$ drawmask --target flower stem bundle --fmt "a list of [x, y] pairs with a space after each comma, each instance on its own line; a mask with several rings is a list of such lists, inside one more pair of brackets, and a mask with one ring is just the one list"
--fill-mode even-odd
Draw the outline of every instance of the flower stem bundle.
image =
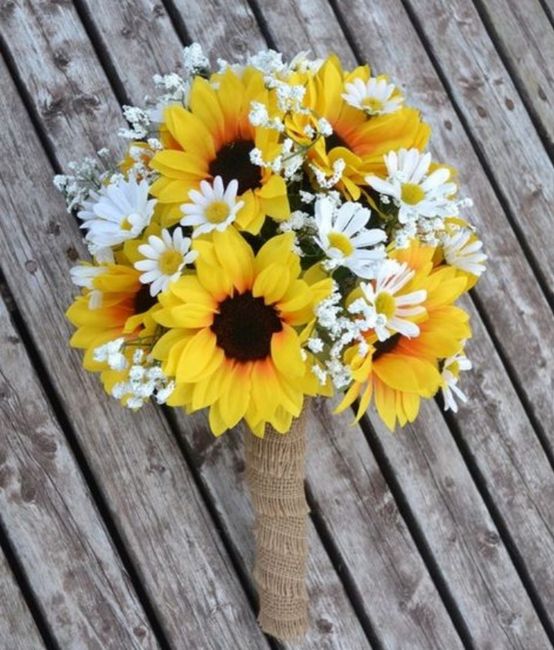
[[303, 636], [308, 628], [308, 599], [306, 587], [306, 571], [308, 552], [307, 529], [307, 517], [309, 510], [306, 501], [304, 487], [306, 440], [306, 418], [305, 411], [301, 417], [293, 422], [289, 433], [285, 437], [269, 427], [262, 439], [250, 434], [246, 435], [246, 476], [256, 517], [255, 529], [256, 557], [253, 575], [258, 591], [260, 609], [259, 622], [264, 631], [280, 639], [293, 640]]

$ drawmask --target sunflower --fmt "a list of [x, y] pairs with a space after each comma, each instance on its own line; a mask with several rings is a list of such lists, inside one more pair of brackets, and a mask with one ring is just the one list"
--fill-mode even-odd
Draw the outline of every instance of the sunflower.
[[85, 350], [83, 366], [88, 371], [102, 373], [101, 377], [106, 389], [109, 390], [105, 382], [109, 377], [108, 365], [95, 359], [93, 354], [97, 348], [106, 343], [122, 337], [127, 340], [151, 336], [157, 325], [150, 316], [155, 309], [155, 300], [150, 296], [149, 287], [140, 282], [140, 272], [124, 263], [95, 266], [84, 264], [75, 268], [72, 275], [87, 278], [79, 284], [83, 287], [82, 294], [77, 297], [66, 313], [67, 318], [77, 329], [70, 340], [71, 347]]
[[[390, 429], [394, 430], [397, 420], [401, 426], [416, 419], [419, 409], [421, 398], [432, 398], [441, 386], [440, 361], [458, 353], [465, 339], [471, 336], [468, 313], [453, 304], [466, 288], [466, 279], [457, 275], [455, 269], [442, 265], [434, 268], [435, 248], [414, 243], [408, 249], [395, 251], [392, 255], [398, 262], [415, 272], [410, 282], [403, 287], [403, 291], [426, 296], [418, 305], [425, 313], [418, 312], [413, 316], [417, 324], [416, 331], [397, 332], [380, 342], [375, 331], [371, 330], [365, 334], [370, 351], [364, 356], [360, 356], [358, 346], [351, 347], [346, 354], [346, 360], [350, 365], [354, 381], [336, 411], [341, 412], [360, 397], [357, 415], [358, 419], [363, 415], [373, 397], [380, 417]], [[390, 300], [380, 301], [390, 307], [396, 296], [390, 295]]]
[[320, 387], [302, 351], [299, 331], [313, 319], [314, 305], [331, 291], [331, 281], [327, 279], [311, 285], [299, 278], [301, 270], [299, 258], [292, 250], [294, 238], [290, 232], [270, 239], [255, 256], [251, 247], [237, 231], [233, 228], [214, 232], [210, 239], [197, 239], [193, 247], [199, 252], [195, 274], [185, 275], [160, 296], [161, 309], [154, 315], [156, 321], [168, 329], [154, 347], [153, 356], [163, 362], [162, 369], [167, 376], [175, 377], [176, 387], [168, 402], [172, 406], [183, 406], [190, 412], [208, 407], [211, 430], [217, 435], [237, 424], [243, 417], [256, 435], [263, 435], [265, 422], [270, 422], [279, 432], [286, 432], [302, 408], [304, 396], [320, 393]]
[[180, 206], [189, 202], [189, 191], [199, 189], [202, 180], [210, 181], [219, 176], [226, 188], [233, 180], [238, 183], [238, 198], [244, 204], [236, 216], [238, 228], [254, 233], [259, 231], [266, 215], [278, 220], [288, 219], [290, 211], [285, 180], [266, 167], [261, 167], [251, 162], [250, 153], [256, 147], [264, 160], [273, 160], [280, 152], [279, 134], [275, 131], [253, 126], [248, 119], [252, 101], [257, 101], [269, 105], [271, 101], [270, 92], [265, 88], [263, 74], [252, 68], [246, 68], [240, 76], [230, 69], [221, 74], [213, 76], [211, 82], [197, 76], [192, 85], [189, 98], [189, 109], [176, 105], [171, 105], [165, 109], [161, 135], [164, 149], [156, 153], [149, 164], [161, 175], [153, 184], [150, 191], [164, 207], [164, 225], [172, 225], [182, 218]]
[[[358, 200], [361, 193], [360, 186], [366, 185], [365, 176], [369, 174], [382, 174], [384, 170], [383, 155], [394, 149], [414, 147], [422, 151], [429, 140], [430, 127], [421, 120], [419, 111], [408, 107], [400, 107], [396, 110], [381, 114], [371, 114], [354, 106], [345, 99], [345, 91], [358, 81], [367, 85], [371, 79], [369, 66], [361, 66], [350, 72], [343, 71], [340, 60], [335, 54], [328, 58], [315, 75], [307, 76], [305, 80], [306, 90], [304, 105], [314, 117], [327, 119], [333, 129], [333, 133], [325, 138], [319, 138], [308, 152], [308, 161], [328, 176], [333, 176], [333, 166], [339, 158], [345, 161], [346, 167], [337, 186], [349, 199]], [[306, 127], [310, 120], [309, 116], [298, 113], [287, 118], [288, 133], [297, 141], [306, 145]]]

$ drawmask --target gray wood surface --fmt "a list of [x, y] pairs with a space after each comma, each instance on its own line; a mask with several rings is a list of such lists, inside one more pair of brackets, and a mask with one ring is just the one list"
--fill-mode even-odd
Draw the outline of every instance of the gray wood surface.
[[[554, 199], [554, 169], [522, 102], [518, 100], [518, 93], [483, 25], [474, 4], [463, 0], [407, 0], [422, 35], [432, 53], [450, 94], [474, 139], [475, 144], [510, 212], [517, 233], [525, 240], [538, 269], [544, 278], [545, 291], [553, 298], [554, 260], [549, 252], [554, 244], [554, 233], [549, 225], [550, 208]], [[387, 8], [401, 25], [401, 0], [387, 3]], [[418, 38], [412, 27], [413, 40]]]
[[40, 650], [45, 647], [31, 614], [15, 580], [4, 555], [0, 552], [0, 609], [0, 648], [10, 648], [10, 650]]
[[[151, 407], [134, 416], [106, 397], [95, 378], [81, 370], [81, 354], [67, 349], [71, 328], [63, 315], [75, 292], [69, 280], [69, 269], [79, 255], [85, 256], [76, 222], [65, 211], [61, 198], [52, 185], [52, 170], [44, 156], [5, 68], [1, 68], [0, 112], [4, 115], [4, 150], [11, 153], [13, 164], [1, 170], [2, 200], [0, 248], [7, 279], [75, 431], [169, 639], [179, 646], [194, 637], [200, 647], [219, 649], [222, 641], [232, 648], [239, 643], [254, 648], [265, 648], [265, 641], [192, 476], [160, 411]], [[41, 116], [41, 124], [56, 147], [56, 153], [64, 164], [93, 150], [86, 136], [94, 137], [95, 111], [87, 115], [87, 131], [68, 138], [70, 115], [51, 121]], [[46, 87], [66, 89], [65, 66], [61, 72], [54, 62], [54, 51], [47, 41], [31, 40], [28, 47], [44, 44], [43, 52], [17, 60], [23, 77], [43, 79]], [[34, 4], [27, 16], [26, 30], [30, 30], [38, 10], [57, 11], [57, 19], [71, 27], [72, 47], [58, 42], [70, 51], [87, 51], [87, 40], [69, 5]], [[103, 103], [116, 107], [105, 86]], [[108, 111], [103, 107], [98, 117], [104, 129]], [[10, 37], [7, 21], [2, 22], [2, 36]], [[17, 31], [19, 48], [27, 34]], [[88, 70], [95, 57], [88, 46], [90, 61], [84, 69]], [[12, 228], [16, 218], [23, 227]], [[75, 71], [73, 84], [81, 81]], [[17, 28], [14, 24], [11, 36], [15, 37]], [[117, 124], [111, 123], [112, 135]]]
[[[499, 51], [503, 55], [505, 63], [516, 82], [527, 109], [535, 119], [551, 153], [554, 146], [554, 73], [552, 67], [554, 56], [554, 31], [545, 14], [539, 0], [476, 0], [476, 4]], [[512, 107], [511, 101], [507, 97], [505, 101], [508, 110]]]
[[76, 462], [46, 401], [22, 342], [10, 322], [6, 306], [0, 301], [0, 438], [0, 518], [40, 604], [53, 635], [62, 647], [79, 649], [88, 645], [106, 648], [158, 648], [137, 597], [93, 503]]
[[[404, 83], [410, 102], [423, 108], [433, 128], [433, 151], [460, 169], [463, 188], [476, 199], [475, 217], [492, 263], [475, 293], [476, 305], [466, 299], [476, 337], [468, 344], [477, 368], [463, 382], [472, 402], [446, 421], [435, 403], [426, 403], [418, 423], [392, 436], [371, 412], [361, 426], [349, 427], [350, 415], [332, 418], [328, 406], [313, 405], [307, 485], [313, 508], [309, 585], [314, 623], [304, 643], [286, 647], [355, 650], [363, 648], [548, 648], [554, 638], [554, 493], [552, 416], [554, 324], [543, 290], [551, 295], [552, 265], [548, 221], [554, 173], [534, 125], [548, 146], [552, 125], [552, 75], [545, 63], [554, 37], [537, 0], [475, 0], [484, 24], [470, 0], [368, 2], [265, 0], [196, 3], [185, 0], [146, 0], [51, 2], [44, 0], [0, 0], [0, 45], [30, 109], [40, 140], [0, 59], [0, 115], [4, 115], [3, 149], [10, 166], [0, 166], [0, 266], [111, 515], [105, 527], [70, 451], [63, 466], [84, 506], [65, 528], [69, 550], [64, 557], [55, 541], [38, 549], [36, 531], [67, 504], [69, 489], [52, 475], [30, 434], [13, 439], [47, 476], [47, 489], [40, 496], [51, 508], [35, 514], [36, 501], [1, 508], [2, 523], [9, 514], [9, 537], [49, 625], [65, 602], [48, 600], [57, 578], [72, 567], [72, 548], [94, 552], [94, 559], [64, 593], [70, 605], [56, 638], [66, 640], [69, 629], [78, 633], [65, 647], [106, 647], [129, 635], [118, 647], [155, 646], [156, 641], [109, 537], [113, 523], [170, 647], [226, 648], [273, 648], [257, 629], [252, 608], [252, 514], [244, 484], [241, 428], [214, 441], [203, 415], [163, 414], [151, 408], [133, 417], [106, 399], [96, 381], [80, 369], [80, 355], [66, 351], [70, 328], [62, 316], [73, 292], [67, 270], [83, 252], [77, 228], [51, 186], [52, 163], [61, 167], [104, 146], [123, 148], [114, 134], [123, 123], [118, 102], [139, 103], [152, 90], [151, 75], [181, 69], [181, 39], [197, 40], [213, 55], [230, 59], [266, 46], [265, 35], [286, 54], [309, 48], [321, 55], [335, 49], [350, 66], [356, 61], [340, 24], [345, 25], [357, 54]], [[16, 414], [40, 438], [39, 420], [48, 422], [61, 449], [68, 449], [20, 342], [15, 352], [0, 346], [0, 369], [7, 354], [21, 377], [31, 377], [35, 410]], [[24, 601], [0, 556], [0, 592], [5, 585], [16, 596], [8, 611], [23, 635], [37, 633]], [[101, 606], [85, 624], [81, 612], [94, 606], [101, 580], [128, 587], [119, 612], [117, 587], [109, 593], [107, 614]], [[109, 644], [78, 636], [110, 615], [118, 632]], [[131, 616], [143, 617], [144, 635], [131, 626]], [[0, 617], [0, 640], [7, 625]], [[33, 575], [36, 557], [44, 561]]]

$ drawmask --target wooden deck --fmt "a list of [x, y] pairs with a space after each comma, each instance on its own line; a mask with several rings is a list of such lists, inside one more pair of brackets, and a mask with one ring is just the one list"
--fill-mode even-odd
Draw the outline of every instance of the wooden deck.
[[475, 336], [468, 349], [477, 369], [463, 380], [472, 401], [453, 419], [430, 401], [416, 424], [392, 436], [371, 412], [359, 427], [349, 427], [350, 416], [332, 418], [326, 405], [313, 406], [307, 488], [312, 513], [309, 577], [313, 624], [300, 649], [548, 649], [554, 643], [554, 323], [551, 310], [554, 282], [554, 168], [551, 161], [554, 139], [554, 2], [550, 0], [165, 0], [0, 0], [0, 103], [2, 155], [0, 174], [0, 650], [171, 648], [181, 650], [275, 649], [281, 646], [258, 631], [250, 570], [253, 560], [252, 516], [244, 483], [241, 430], [214, 440], [203, 418], [149, 408], [134, 416], [104, 397], [96, 379], [80, 369], [80, 354], [67, 349], [70, 327], [63, 315], [74, 294], [67, 271], [83, 252], [78, 228], [52, 184], [52, 174], [105, 145], [118, 146], [114, 134], [123, 123], [121, 104], [142, 102], [154, 73], [181, 69], [182, 45], [197, 39], [211, 55], [229, 58], [269, 45], [290, 54], [308, 48], [320, 56], [333, 49], [350, 65], [362, 60], [404, 82], [412, 104], [421, 107], [434, 129], [432, 151], [460, 169], [464, 188], [476, 200], [475, 218], [490, 258], [489, 270], [465, 305], [471, 313]]

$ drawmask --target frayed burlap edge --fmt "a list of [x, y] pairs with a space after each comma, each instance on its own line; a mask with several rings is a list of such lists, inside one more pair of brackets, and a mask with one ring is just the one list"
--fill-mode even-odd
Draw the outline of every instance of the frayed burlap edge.
[[306, 411], [294, 422], [288, 434], [281, 434], [268, 426], [263, 438], [258, 438], [247, 431], [245, 448], [246, 458], [246, 476], [256, 517], [254, 533], [256, 542], [256, 557], [253, 575], [258, 590], [259, 602], [258, 620], [263, 631], [281, 640], [297, 640], [304, 636], [309, 624], [306, 580], [308, 547], [307, 540], [307, 516], [309, 511], [304, 490], [306, 438]]

